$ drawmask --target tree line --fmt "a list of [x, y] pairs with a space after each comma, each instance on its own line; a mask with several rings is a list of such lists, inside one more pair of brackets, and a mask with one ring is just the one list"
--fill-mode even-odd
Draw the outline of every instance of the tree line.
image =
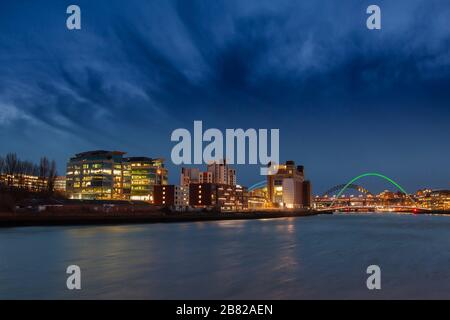
[[[36, 164], [29, 161], [19, 159], [15, 153], [9, 153], [5, 156], [0, 156], [0, 182], [10, 187], [14, 186], [17, 187], [26, 187], [22, 184], [26, 176], [33, 176], [38, 177], [38, 181], [41, 182], [37, 187], [38, 191], [54, 191], [55, 180], [57, 176], [56, 162], [54, 160], [50, 161], [47, 157], [41, 157], [39, 164]], [[18, 185], [14, 185], [18, 183]]]

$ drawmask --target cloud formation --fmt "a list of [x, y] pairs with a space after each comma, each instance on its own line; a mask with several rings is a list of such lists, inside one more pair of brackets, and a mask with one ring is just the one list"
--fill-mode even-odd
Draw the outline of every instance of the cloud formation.
[[[0, 116], [3, 150], [14, 148], [9, 138], [14, 134], [15, 143], [24, 149], [31, 133], [44, 136], [56, 134], [64, 141], [76, 139], [79, 148], [104, 148], [112, 146], [138, 148], [149, 143], [156, 152], [167, 152], [168, 148], [161, 140], [172, 130], [180, 126], [188, 126], [197, 118], [219, 127], [283, 127], [288, 145], [298, 141], [296, 119], [304, 130], [311, 133], [304, 145], [311, 148], [327, 137], [318, 128], [339, 128], [343, 135], [351, 135], [355, 129], [348, 129], [349, 118], [352, 123], [385, 124], [365, 134], [391, 136], [396, 130], [385, 121], [387, 112], [397, 119], [396, 127], [402, 131], [419, 124], [443, 137], [449, 137], [449, 129], [439, 123], [439, 119], [449, 117], [450, 85], [450, 32], [448, 20], [450, 5], [444, 1], [378, 1], [382, 11], [382, 31], [370, 32], [365, 27], [367, 1], [292, 1], [246, 0], [208, 1], [204, 0], [174, 1], [78, 1], [82, 11], [82, 31], [65, 30], [65, 6], [57, 1], [45, 1], [20, 5], [13, 0], [2, 1], [0, 13]], [[359, 143], [349, 146], [355, 154], [365, 154]], [[430, 118], [426, 123], [416, 115], [425, 108]], [[309, 157], [287, 151], [285, 156]], [[331, 162], [323, 161], [320, 166], [333, 166]], [[439, 140], [430, 150], [439, 150]], [[331, 152], [338, 152], [338, 147], [330, 147]]]

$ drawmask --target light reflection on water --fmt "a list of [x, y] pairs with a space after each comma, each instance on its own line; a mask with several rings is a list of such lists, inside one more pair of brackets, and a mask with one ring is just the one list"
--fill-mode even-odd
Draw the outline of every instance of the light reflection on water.
[[[450, 298], [450, 218], [442, 216], [379, 214], [348, 214], [296, 218], [139, 225], [12, 228], [0, 230], [0, 299], [30, 298], [145, 299], [286, 299], [321, 298]], [[382, 290], [375, 292], [366, 290], [366, 266], [377, 263], [382, 268]], [[66, 266], [76, 264], [82, 268], [82, 291], [65, 290]]]

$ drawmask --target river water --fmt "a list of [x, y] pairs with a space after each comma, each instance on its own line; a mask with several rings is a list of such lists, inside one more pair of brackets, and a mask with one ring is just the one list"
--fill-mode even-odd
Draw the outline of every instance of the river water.
[[[336, 214], [298, 218], [113, 226], [35, 227], [0, 229], [0, 299], [239, 299], [350, 299], [386, 299], [450, 298], [450, 216], [383, 214]], [[77, 264], [81, 269], [81, 290], [68, 290], [66, 286], [66, 267]], [[368, 290], [366, 284], [368, 265], [378, 265], [381, 269], [381, 290]]]

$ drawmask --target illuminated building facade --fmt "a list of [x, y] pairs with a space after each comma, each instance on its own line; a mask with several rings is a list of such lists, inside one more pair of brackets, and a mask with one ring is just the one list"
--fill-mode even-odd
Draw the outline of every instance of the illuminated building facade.
[[304, 180], [304, 166], [295, 166], [294, 161], [288, 161], [284, 164], [281, 164], [276, 166], [272, 173], [267, 176], [267, 182], [268, 198], [273, 207], [288, 208], [292, 209], [312, 206], [311, 205], [311, 187], [309, 182]]
[[420, 190], [416, 192], [415, 197], [419, 204], [421, 206], [428, 209], [435, 210], [450, 210], [450, 190], [436, 190], [426, 189], [424, 190]]
[[26, 189], [27, 190], [36, 192], [38, 191], [42, 191], [47, 189], [47, 179], [39, 177], [34, 175], [20, 174], [11, 175], [7, 174], [3, 174], [5, 175], [0, 175], [0, 184], [10, 187]]
[[69, 198], [74, 199], [109, 200], [134, 200], [153, 201], [153, 186], [160, 184], [167, 184], [167, 170], [164, 168], [163, 159], [155, 159], [143, 157], [137, 157], [123, 158], [125, 152], [117, 151], [109, 151], [99, 150], [80, 153], [71, 158], [67, 164], [66, 181], [66, 193]]
[[197, 208], [205, 208], [226, 211], [244, 210], [248, 208], [248, 194], [246, 188], [236, 184], [236, 171], [230, 168], [225, 160], [222, 162], [212, 162], [207, 165], [207, 171], [201, 171], [196, 168], [182, 168], [181, 172], [180, 181], [181, 186], [185, 187], [189, 192], [189, 206]]
[[179, 211], [183, 211], [187, 209], [189, 205], [189, 191], [188, 187], [179, 186], [173, 185], [156, 185], [154, 188], [154, 204], [158, 205], [172, 208]]
[[137, 200], [153, 202], [154, 198], [153, 191], [154, 193], [154, 186], [159, 185], [167, 185], [168, 179], [168, 174], [167, 170], [164, 166], [164, 159], [154, 159], [146, 157], [131, 157], [126, 159], [127, 167], [130, 172], [130, 181], [131, 186], [130, 195], [130, 200]]
[[251, 210], [255, 210], [267, 208], [269, 204], [267, 200], [268, 196], [267, 195], [267, 186], [263, 186], [265, 187], [258, 188], [248, 192], [248, 209]]
[[345, 206], [349, 208], [355, 207], [362, 212], [366, 208], [373, 210], [388, 210], [395, 209], [396, 211], [403, 210], [407, 212], [413, 208], [433, 210], [450, 210], [450, 190], [442, 190], [422, 189], [413, 194], [407, 195], [399, 191], [394, 192], [387, 190], [375, 195], [367, 192], [364, 194], [359, 195], [347, 194], [341, 194], [338, 199], [336, 195], [332, 196], [326, 195], [321, 196], [317, 195], [314, 200], [314, 206], [317, 208], [325, 208], [333, 204], [337, 206]]
[[67, 164], [66, 179], [66, 191], [69, 198], [74, 199], [111, 200], [116, 199], [118, 200], [129, 199], [130, 193], [130, 179], [129, 170], [127, 170], [127, 165], [124, 161], [123, 156], [126, 152], [97, 150], [80, 153], [71, 158]]
[[57, 176], [54, 183], [54, 190], [60, 193], [65, 193], [66, 191], [66, 177], [64, 176]]
[[189, 189], [189, 202], [190, 206], [200, 208], [209, 208], [221, 211], [233, 211], [246, 210], [248, 207], [248, 193], [246, 188], [238, 185], [230, 185], [211, 183], [200, 183], [196, 184], [190, 184]]

